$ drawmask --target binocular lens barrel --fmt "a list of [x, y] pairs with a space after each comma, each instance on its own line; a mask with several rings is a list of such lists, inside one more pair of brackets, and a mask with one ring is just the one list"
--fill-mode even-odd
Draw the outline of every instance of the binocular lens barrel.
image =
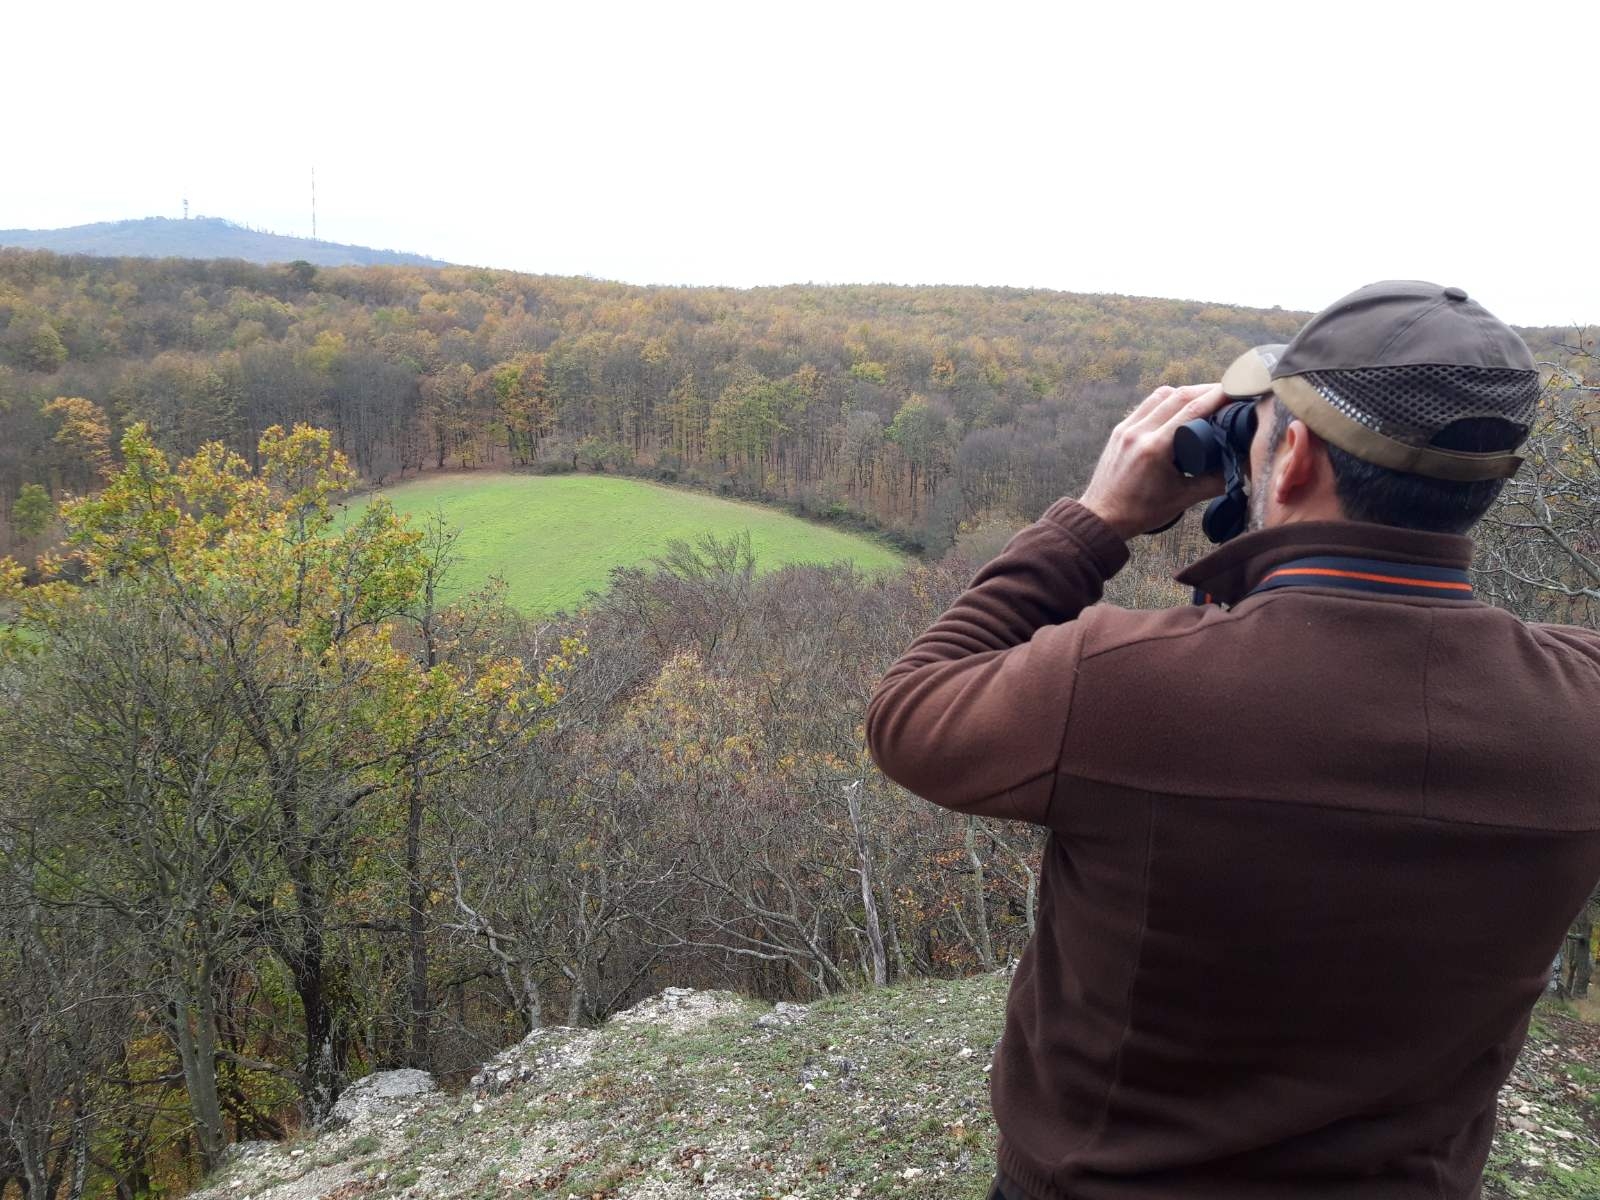
[[1242, 533], [1248, 521], [1248, 500], [1241, 475], [1248, 470], [1248, 458], [1258, 422], [1255, 401], [1233, 401], [1209, 418], [1196, 419], [1184, 424], [1174, 434], [1172, 460], [1176, 468], [1188, 477], [1226, 473], [1226, 492], [1210, 501], [1202, 521], [1202, 530], [1211, 542], [1220, 544]]
[[1229, 449], [1241, 459], [1247, 459], [1257, 425], [1256, 404], [1252, 401], [1236, 401], [1226, 406], [1212, 417], [1195, 419], [1181, 426], [1174, 435], [1173, 462], [1180, 471], [1191, 477], [1222, 472], [1224, 466], [1224, 450]]
[[1175, 432], [1173, 447], [1173, 460], [1178, 469], [1187, 476], [1194, 477], [1222, 471], [1221, 444], [1208, 419], [1201, 418], [1186, 423]]

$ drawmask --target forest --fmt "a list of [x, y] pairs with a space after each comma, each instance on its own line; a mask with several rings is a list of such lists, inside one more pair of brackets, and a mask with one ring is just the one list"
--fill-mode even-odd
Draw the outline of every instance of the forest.
[[252, 459], [266, 427], [325, 426], [364, 479], [378, 484], [440, 468], [509, 467], [635, 471], [728, 494], [784, 502], [805, 513], [864, 520], [932, 553], [948, 547], [960, 522], [983, 512], [1037, 513], [1064, 489], [1129, 402], [1158, 382], [1210, 378], [1248, 345], [1288, 338], [1302, 316], [1198, 304], [1020, 290], [922, 287], [800, 287], [742, 290], [648, 288], [473, 269], [263, 267], [236, 261], [118, 260], [0, 250], [0, 530], [26, 483], [55, 495], [84, 489], [93, 469], [56, 398], [83, 398], [105, 415], [107, 451], [130, 423], [143, 421], [164, 451], [181, 457], [214, 438]]
[[[645, 287], [469, 268], [259, 266], [239, 261], [105, 259], [0, 249], [0, 536], [18, 537], [11, 511], [27, 483], [55, 495], [85, 488], [94, 469], [83, 456], [109, 450], [129, 423], [144, 422], [165, 451], [181, 457], [214, 438], [252, 459], [262, 431], [273, 425], [326, 427], [364, 480], [382, 484], [430, 470], [492, 466], [631, 471], [734, 495], [783, 502], [806, 514], [863, 521], [898, 536], [907, 548], [937, 554], [950, 547], [960, 526], [992, 515], [1029, 520], [1078, 480], [1113, 422], [1155, 385], [1210, 380], [1248, 346], [1289, 339], [1307, 314], [1163, 300], [1002, 288], [853, 286], [738, 289]], [[103, 413], [108, 434], [91, 449], [54, 400], [86, 399]], [[1540, 358], [1568, 363], [1572, 330], [1523, 330]]]
[[[1167, 301], [974, 288], [661, 289], [463, 269], [259, 267], [237, 262], [117, 261], [0, 251], [0, 522], [13, 557], [0, 559], [0, 943], [0, 1195], [141, 1197], [178, 1193], [218, 1165], [232, 1141], [281, 1137], [326, 1115], [340, 1087], [372, 1069], [415, 1065], [450, 1081], [538, 1025], [591, 1023], [666, 984], [727, 987], [774, 1000], [992, 968], [1018, 952], [1033, 930], [1042, 830], [934, 809], [885, 780], [865, 755], [861, 723], [872, 684], [1013, 529], [1080, 484], [1110, 424], [1156, 382], [1210, 379], [1243, 347], [1290, 336], [1300, 316]], [[889, 531], [923, 557], [902, 573], [867, 578], [849, 566], [790, 566], [761, 575], [740, 539], [681, 542], [648, 566], [613, 569], [609, 587], [569, 614], [529, 616], [492, 585], [446, 604], [456, 534], [445, 523], [402, 521], [381, 496], [341, 523], [337, 502], [361, 488], [422, 472], [488, 468], [633, 472]], [[1478, 587], [1523, 614], [1593, 624], [1600, 615], [1596, 369], [1584, 331], [1529, 331], [1550, 381], [1525, 466], [1482, 533]], [[1189, 522], [1144, 543], [1110, 596], [1129, 605], [1182, 603], [1169, 574], [1201, 548]], [[1589, 926], [1580, 921], [1565, 987], [1586, 984]]]

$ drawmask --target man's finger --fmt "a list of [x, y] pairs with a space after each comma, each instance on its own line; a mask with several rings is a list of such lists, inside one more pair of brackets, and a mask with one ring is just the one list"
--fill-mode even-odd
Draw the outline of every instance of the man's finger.
[[1178, 390], [1164, 385], [1157, 388], [1131, 410], [1121, 424], [1131, 427], [1141, 422], [1153, 408], [1166, 400]]
[[1222, 395], [1221, 385], [1217, 383], [1194, 385], [1175, 389], [1172, 394], [1151, 408], [1140, 422], [1141, 428], [1159, 430], [1169, 423], [1174, 416], [1182, 412], [1191, 404], [1205, 405], [1194, 415], [1206, 415], [1218, 406], [1217, 401]]
[[1212, 416], [1230, 402], [1231, 398], [1224, 392], [1220, 383], [1211, 386], [1199, 395], [1192, 398], [1169, 417], [1166, 423], [1175, 432], [1177, 426], [1194, 419]]

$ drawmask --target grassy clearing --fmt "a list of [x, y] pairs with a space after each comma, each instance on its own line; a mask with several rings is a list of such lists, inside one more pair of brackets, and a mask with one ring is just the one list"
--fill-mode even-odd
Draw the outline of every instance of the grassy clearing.
[[419, 521], [438, 508], [461, 532], [455, 582], [458, 591], [479, 587], [494, 573], [506, 579], [512, 604], [532, 613], [575, 608], [589, 589], [604, 590], [612, 566], [638, 564], [663, 551], [671, 538], [691, 540], [708, 531], [722, 538], [748, 528], [758, 571], [792, 563], [852, 560], [865, 570], [893, 568], [907, 561], [901, 554], [873, 540], [763, 507], [621, 477], [597, 475], [528, 475], [484, 472], [443, 475], [401, 484], [381, 492], [400, 511]]

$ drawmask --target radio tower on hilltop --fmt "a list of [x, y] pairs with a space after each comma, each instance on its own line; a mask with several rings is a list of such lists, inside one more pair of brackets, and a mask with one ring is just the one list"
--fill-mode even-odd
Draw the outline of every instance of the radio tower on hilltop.
[[316, 207], [315, 169], [312, 165], [311, 172], [311, 234], [312, 240], [317, 240]]
[[182, 202], [183, 210], [183, 218], [186, 222], [189, 217], [189, 203], [186, 195], [185, 195]]

